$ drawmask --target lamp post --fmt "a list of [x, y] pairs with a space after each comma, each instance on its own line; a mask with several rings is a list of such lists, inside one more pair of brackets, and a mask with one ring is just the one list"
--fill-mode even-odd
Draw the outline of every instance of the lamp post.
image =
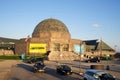
[[78, 54], [79, 60], [79, 74], [81, 75], [82, 74], [81, 71], [81, 54], [85, 53], [84, 52], [84, 46], [82, 42], [79, 43], [81, 44], [75, 44], [74, 47], [74, 52]]
[[108, 62], [109, 58], [109, 54], [107, 54], [106, 57], [107, 63], [106, 70], [110, 70], [109, 63], [108, 64], [109, 60]]
[[82, 75], [81, 66], [81, 62], [82, 54], [84, 54], [84, 46], [82, 41], [80, 44], [80, 51], [79, 55], [80, 59], [79, 57], [80, 60], [79, 65], [79, 74]]
[[60, 60], [62, 56], [61, 51], [62, 53], [62, 46], [64, 46], [60, 44], [59, 49], [59, 57], [58, 64], [56, 65], [60, 65]]
[[101, 37], [100, 44], [100, 57], [102, 57], [102, 39]]
[[114, 46], [115, 50], [115, 54], [117, 51], [117, 45]]
[[81, 54], [79, 54], [79, 60], [80, 58], [79, 63], [79, 74], [81, 75], [82, 74], [81, 67]]
[[26, 44], [26, 54], [30, 55], [29, 54], [29, 47], [30, 41], [30, 37], [29, 34], [25, 40]]
[[99, 57], [102, 57], [102, 39], [103, 38], [99, 39], [95, 42], [99, 44], [98, 49]]

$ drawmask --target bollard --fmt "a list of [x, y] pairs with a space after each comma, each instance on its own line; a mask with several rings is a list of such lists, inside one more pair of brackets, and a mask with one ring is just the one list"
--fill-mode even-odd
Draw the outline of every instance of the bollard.
[[91, 65], [90, 67], [91, 69], [95, 69], [104, 70], [104, 65]]
[[108, 64], [106, 67], [106, 70], [110, 70], [110, 68]]

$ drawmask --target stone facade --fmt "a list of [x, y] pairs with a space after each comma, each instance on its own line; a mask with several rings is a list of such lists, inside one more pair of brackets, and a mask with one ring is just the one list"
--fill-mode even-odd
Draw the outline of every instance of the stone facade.
[[26, 53], [27, 54], [32, 54], [30, 53], [29, 52], [29, 44], [32, 43], [37, 43], [41, 44], [42, 43], [46, 44], [46, 47], [47, 51], [51, 51], [50, 55], [49, 53], [49, 58], [50, 60], [54, 60], [54, 59], [58, 58], [58, 55], [59, 57], [61, 53], [63, 57], [64, 56], [68, 56], [71, 55], [71, 59], [75, 59], [79, 58], [78, 54], [74, 53], [74, 45], [76, 44], [80, 45], [83, 44], [84, 46], [84, 50], [86, 55], [89, 55], [90, 55], [90, 53], [88, 54], [88, 52], [86, 52], [86, 46], [85, 42], [82, 41], [77, 39], [71, 39], [71, 33], [70, 35], [69, 31], [65, 25], [65, 24], [58, 20], [54, 19], [47, 19], [45, 20], [44, 20], [37, 25], [34, 30], [32, 34], [32, 37], [30, 38], [29, 39], [26, 43], [25, 40], [25, 38], [21, 39], [17, 42], [16, 41], [15, 48], [15, 53], [18, 54]]
[[0, 55], [5, 55], [3, 56], [10, 55], [14, 55], [14, 54], [13, 50], [8, 50], [0, 49]]

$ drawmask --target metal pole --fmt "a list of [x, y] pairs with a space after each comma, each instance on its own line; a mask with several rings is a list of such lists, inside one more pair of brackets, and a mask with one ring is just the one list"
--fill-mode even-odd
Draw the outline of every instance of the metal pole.
[[81, 55], [79, 53], [79, 74], [81, 74]]
[[101, 37], [100, 44], [100, 57], [102, 57], [102, 39]]
[[60, 50], [58, 56], [57, 61], [57, 65], [60, 65]]
[[28, 40], [26, 43], [26, 53], [28, 56]]
[[81, 73], [81, 42], [80, 44], [80, 48], [79, 59], [80, 59], [79, 62], [79, 73], [81, 76], [82, 71]]
[[60, 44], [59, 55], [58, 65], [60, 65], [60, 60], [61, 50], [61, 46]]

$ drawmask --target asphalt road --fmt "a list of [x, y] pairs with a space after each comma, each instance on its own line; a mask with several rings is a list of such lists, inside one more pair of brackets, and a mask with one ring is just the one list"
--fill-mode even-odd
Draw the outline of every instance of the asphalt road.
[[60, 75], [57, 73], [56, 72], [56, 68], [55, 70], [56, 66], [56, 63], [54, 62], [47, 62], [49, 61], [45, 62], [46, 66], [47, 66], [46, 73], [33, 73], [33, 64], [29, 64], [25, 63], [22, 62], [12, 67], [11, 71], [11, 75], [10, 75], [8, 80], [83, 80], [80, 78], [83, 78], [79, 75], [74, 73], [71, 75], [66, 76]]
[[[77, 73], [81, 72], [79, 71], [84, 72], [85, 70], [90, 68], [90, 65], [94, 65], [98, 64], [99, 65], [103, 65], [105, 66], [109, 64], [110, 68], [111, 69], [107, 72], [109, 72], [113, 75], [116, 76], [117, 80], [120, 80], [120, 64], [116, 64], [109, 62], [105, 62], [103, 61], [99, 63], [87, 63], [81, 62], [81, 64], [78, 62], [80, 61], [61, 61], [62, 64], [66, 64], [73, 67], [72, 68], [72, 69], [74, 73], [72, 75], [66, 76], [62, 76], [57, 73], [56, 72], [56, 67], [57, 63], [54, 61], [45, 61], [46, 67], [47, 65], [46, 73], [33, 73], [33, 65], [35, 64], [31, 64], [25, 63], [21, 61], [22, 62], [20, 62], [12, 67], [11, 72], [10, 76], [9, 74], [9, 79], [7, 80], [82, 80], [82, 76], [81, 76], [75, 73]], [[82, 66], [80, 66], [81, 70], [79, 68], [79, 64], [80, 65]]]

